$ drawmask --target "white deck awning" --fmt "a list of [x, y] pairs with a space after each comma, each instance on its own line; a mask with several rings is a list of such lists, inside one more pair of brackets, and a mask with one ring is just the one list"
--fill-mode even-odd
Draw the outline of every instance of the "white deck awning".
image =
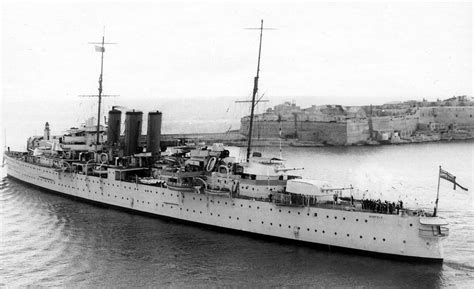
[[424, 225], [439, 226], [445, 226], [449, 224], [443, 219], [438, 217], [426, 217], [424, 218], [420, 218], [420, 224]]
[[294, 179], [287, 182], [287, 192], [297, 194], [312, 196], [325, 196], [333, 193], [327, 191], [331, 189], [327, 182], [317, 180], [303, 179]]

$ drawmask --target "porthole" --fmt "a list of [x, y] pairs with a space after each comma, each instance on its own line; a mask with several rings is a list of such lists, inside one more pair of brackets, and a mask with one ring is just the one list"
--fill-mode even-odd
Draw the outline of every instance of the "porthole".
[[264, 224], [263, 220], [261, 223]]
[[310, 230], [308, 227], [307, 229], [308, 233]]
[[193, 213], [195, 213], [195, 210], [193, 210]]
[[334, 232], [334, 235], [337, 235], [337, 232]]
[[347, 234], [345, 235], [348, 237], [351, 235]]
[[319, 215], [316, 213], [314, 213], [314, 217], [317, 217]]
[[360, 239], [362, 239], [362, 236], [360, 236]]
[[249, 219], [249, 222], [251, 222], [251, 219]]
[[343, 221], [344, 220], [347, 218], [343, 217]]
[[279, 227], [281, 227], [281, 224], [279, 224]]
[[356, 219], [356, 222], [360, 221], [358, 220], [360, 219]]
[[365, 223], [367, 223], [368, 222], [366, 218]]
[[186, 211], [189, 211], [189, 209], [186, 209]]
[[412, 225], [414, 224], [410, 224], [410, 227], [414, 226]]
[[272, 223], [269, 224], [272, 226]]
[[242, 207], [243, 207], [243, 204], [239, 205]]
[[328, 214], [327, 217], [328, 218], [329, 218]]
[[307, 213], [307, 217], [308, 216], [311, 214]]
[[335, 216], [334, 219], [337, 219], [337, 216]]
[[258, 205], [257, 208], [258, 209], [259, 209]]
[[237, 220], [239, 220], [239, 217], [237, 217]]
[[218, 217], [220, 217], [220, 214], [218, 214]]
[[193, 197], [193, 200], [195, 200], [195, 197]]
[[288, 211], [289, 215], [291, 212], [292, 211]]
[[383, 238], [383, 242], [387, 241], [385, 240], [387, 239]]
[[406, 240], [403, 240], [404, 245], [406, 242]]
[[322, 233], [325, 234], [325, 231], [323, 229]]
[[373, 237], [373, 240], [376, 240], [376, 237]]
[[278, 211], [281, 213], [281, 210]]
[[249, 205], [249, 208], [251, 208], [251, 205]]
[[225, 202], [225, 205], [227, 205], [227, 202]]
[[317, 229], [315, 229], [314, 232], [317, 232]]
[[229, 219], [231, 219], [231, 216], [229, 216]]

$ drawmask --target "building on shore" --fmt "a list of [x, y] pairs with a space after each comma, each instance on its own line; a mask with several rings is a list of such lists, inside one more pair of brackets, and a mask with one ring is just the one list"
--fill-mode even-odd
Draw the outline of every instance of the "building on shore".
[[[460, 96], [441, 101], [431, 102], [424, 100], [420, 102], [414, 101], [391, 103], [378, 106], [349, 106], [334, 105], [312, 106], [308, 108], [302, 108], [293, 103], [286, 102], [269, 109], [264, 113], [255, 116], [253, 131], [253, 137], [257, 139], [270, 139], [281, 138], [326, 145], [349, 145], [375, 143], [397, 143], [458, 138], [474, 138], [474, 102], [466, 96]], [[241, 118], [240, 134], [248, 135], [249, 125], [249, 116]]]

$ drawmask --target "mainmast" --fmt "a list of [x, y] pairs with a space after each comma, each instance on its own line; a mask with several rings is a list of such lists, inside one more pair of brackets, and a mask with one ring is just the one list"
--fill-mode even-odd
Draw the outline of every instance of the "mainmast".
[[263, 19], [261, 20], [260, 35], [259, 47], [258, 58], [257, 71], [256, 75], [254, 79], [254, 84], [252, 97], [251, 106], [251, 111], [249, 129], [248, 137], [247, 152], [246, 161], [248, 162], [250, 157], [251, 149], [252, 132], [253, 128], [253, 121], [254, 115], [255, 101], [256, 95], [258, 91], [258, 84], [260, 67], [261, 51], [262, 42], [263, 28]]

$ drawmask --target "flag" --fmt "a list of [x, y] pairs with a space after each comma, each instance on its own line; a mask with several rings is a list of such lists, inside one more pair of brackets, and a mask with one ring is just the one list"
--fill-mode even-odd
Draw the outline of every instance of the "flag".
[[468, 191], [468, 189], [460, 185], [456, 182], [456, 177], [448, 172], [440, 168], [439, 177], [440, 178], [444, 179], [454, 184], [454, 191], [456, 188], [456, 186], [458, 186], [462, 189], [466, 191]]
[[105, 52], [105, 48], [101, 46], [97, 46], [96, 44], [95, 48], [96, 52]]

